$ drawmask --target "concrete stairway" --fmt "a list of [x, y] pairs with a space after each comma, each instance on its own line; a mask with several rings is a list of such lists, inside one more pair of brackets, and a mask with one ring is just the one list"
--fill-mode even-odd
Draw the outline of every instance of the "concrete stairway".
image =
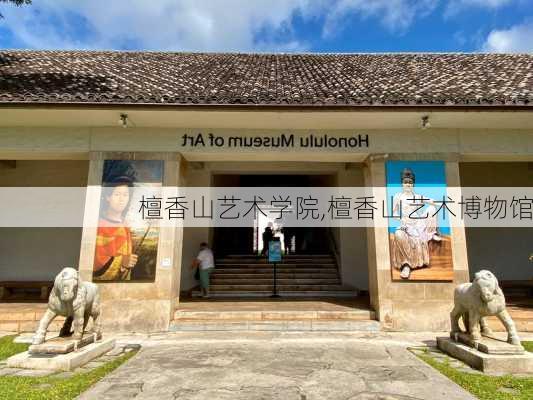
[[197, 311], [185, 311], [177, 310], [169, 327], [169, 331], [357, 331], [376, 332], [381, 330], [380, 323], [374, 320], [375, 316], [373, 311], [358, 310], [348, 311], [316, 311], [231, 311], [219, 312]]
[[337, 297], [331, 298], [322, 297], [318, 298], [288, 298], [284, 297], [272, 299], [242, 299], [195, 299], [185, 300], [179, 303], [169, 327], [169, 331], [380, 331], [380, 323], [375, 320], [375, 314], [368, 303], [368, 297], [341, 298]]
[[[342, 285], [335, 258], [330, 255], [289, 255], [284, 257], [282, 263], [277, 264], [277, 290], [280, 295], [294, 297], [304, 296], [321, 297], [351, 297], [357, 295], [357, 291], [353, 288]], [[213, 297], [266, 297], [271, 295], [273, 290], [274, 266], [267, 261], [265, 257], [259, 257], [252, 255], [232, 255], [216, 260], [216, 270], [211, 274], [210, 292]], [[198, 295], [200, 292], [192, 293]]]

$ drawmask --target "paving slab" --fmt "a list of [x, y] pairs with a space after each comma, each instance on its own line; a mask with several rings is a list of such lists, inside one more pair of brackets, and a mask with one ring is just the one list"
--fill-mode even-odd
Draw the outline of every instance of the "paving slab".
[[53, 376], [56, 378], [61, 379], [67, 379], [73, 377], [75, 374], [75, 372], [71, 371], [67, 371], [63, 372], [57, 373]]
[[37, 378], [40, 377], [48, 376], [54, 373], [54, 371], [48, 370], [28, 369], [20, 369], [19, 371], [13, 374], [14, 376], [29, 377]]
[[0, 368], [0, 376], [9, 376], [14, 374], [21, 370], [17, 368]]
[[334, 399], [367, 400], [476, 400], [473, 396], [419, 359], [407, 349], [408, 345], [420, 345], [420, 342], [411, 342], [382, 334], [374, 335], [363, 335], [308, 333], [279, 334], [274, 332], [254, 335], [247, 332], [235, 333], [229, 337], [224, 333], [202, 333], [178, 335], [158, 336], [156, 340], [144, 339], [142, 343], [143, 347], [137, 355], [107, 376], [79, 397], [80, 400], [133, 398], [137, 400], [154, 399], [160, 400], [245, 399], [321, 400]]

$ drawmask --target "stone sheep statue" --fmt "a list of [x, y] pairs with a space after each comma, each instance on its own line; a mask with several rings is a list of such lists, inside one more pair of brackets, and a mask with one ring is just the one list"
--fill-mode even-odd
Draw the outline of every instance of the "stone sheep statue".
[[506, 309], [505, 298], [496, 278], [493, 273], [487, 270], [482, 270], [476, 273], [472, 283], [464, 283], [457, 286], [454, 293], [454, 308], [450, 314], [451, 320], [451, 334], [460, 333], [459, 320], [462, 317], [465, 328], [473, 340], [481, 340], [481, 333], [488, 336], [492, 333], [485, 319], [488, 316], [497, 316], [504, 325], [508, 333], [508, 342], [515, 345], [520, 345], [520, 340], [517, 334], [514, 323]]
[[76, 340], [80, 340], [89, 320], [89, 316], [93, 318], [93, 330], [99, 337], [101, 334], [99, 290], [95, 284], [90, 282], [80, 282], [78, 272], [73, 268], [66, 267], [55, 278], [54, 285], [49, 298], [47, 310], [41, 319], [39, 325], [32, 342], [35, 345], [42, 344], [45, 340], [47, 329], [52, 320], [58, 315], [66, 317], [64, 324], [60, 332], [60, 336], [65, 337], [71, 335], [71, 326], [74, 325], [74, 332], [72, 338]]

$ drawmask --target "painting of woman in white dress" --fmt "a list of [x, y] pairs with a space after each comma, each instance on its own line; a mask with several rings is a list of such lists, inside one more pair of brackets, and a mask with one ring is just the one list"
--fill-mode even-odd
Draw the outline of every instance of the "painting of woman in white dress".
[[[450, 241], [450, 230], [444, 215], [445, 209], [439, 207], [438, 201], [446, 194], [444, 163], [436, 161], [400, 162], [391, 161], [387, 164], [388, 172], [397, 174], [400, 184], [394, 183], [387, 186], [392, 198], [392, 221], [389, 228], [390, 238], [391, 263], [394, 279], [409, 280], [453, 280], [453, 270]], [[418, 174], [423, 178], [429, 178], [430, 182], [424, 182], [421, 186], [423, 191], [414, 190]]]

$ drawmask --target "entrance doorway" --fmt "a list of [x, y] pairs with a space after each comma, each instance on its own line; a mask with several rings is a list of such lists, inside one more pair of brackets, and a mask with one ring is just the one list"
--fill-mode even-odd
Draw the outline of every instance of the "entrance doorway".
[[[263, 253], [264, 247], [262, 238], [265, 228], [269, 227], [273, 230], [274, 236], [279, 238], [282, 244], [282, 249], [285, 255], [291, 254], [296, 255], [307, 255], [316, 254], [321, 255], [330, 254], [335, 244], [331, 242], [336, 239], [334, 233], [330, 228], [316, 227], [285, 227], [276, 222], [274, 218], [259, 213], [253, 227], [215, 227], [213, 233], [213, 249], [218, 256], [237, 255], [257, 255]], [[224, 175], [213, 175], [213, 186], [236, 187], [322, 187], [335, 186], [336, 182], [335, 175], [284, 175], [266, 174]]]
[[[182, 295], [175, 316], [173, 329], [179, 330], [184, 322], [193, 330], [193, 319], [198, 318], [198, 330], [208, 325], [213, 329], [222, 329], [218, 321], [230, 321], [233, 327], [240, 323], [245, 329], [270, 329], [270, 322], [276, 325], [297, 326], [305, 330], [327, 325], [330, 319], [346, 325], [346, 329], [353, 329], [358, 323], [367, 324], [364, 329], [373, 326], [375, 315], [369, 303], [366, 233], [364, 228], [328, 228], [316, 227], [304, 228], [278, 227], [273, 220], [258, 218], [254, 226], [242, 227], [184, 228], [184, 251], [188, 252], [184, 259], [181, 278]], [[297, 187], [351, 187], [364, 186], [363, 168], [359, 165], [339, 163], [323, 164], [295, 163], [253, 163], [221, 162], [204, 164], [201, 168], [190, 170], [187, 179], [197, 185], [216, 187], [271, 187], [279, 189]], [[200, 298], [201, 293], [189, 265], [200, 241], [209, 241], [215, 256], [215, 269], [210, 277], [210, 299]], [[262, 232], [270, 221], [287, 252], [276, 266], [276, 289], [281, 298], [273, 298], [274, 267], [262, 253]], [[231, 321], [233, 315], [239, 320]]]
[[[217, 297], [268, 297], [273, 292], [273, 264], [268, 263], [264, 249], [265, 245], [263, 235], [266, 229], [271, 229], [274, 237], [279, 237], [284, 255], [281, 262], [277, 266], [277, 290], [282, 296], [303, 298], [322, 297], [353, 297], [358, 294], [354, 287], [343, 285], [340, 270], [340, 256], [337, 250], [338, 228], [283, 226], [265, 210], [265, 215], [258, 213], [253, 227], [215, 227], [213, 231], [213, 249], [216, 256], [216, 268], [212, 275], [210, 286], [211, 293]], [[216, 187], [321, 187], [336, 186], [337, 178], [335, 174], [306, 175], [302, 174], [256, 174], [224, 175], [213, 175], [212, 185]]]

